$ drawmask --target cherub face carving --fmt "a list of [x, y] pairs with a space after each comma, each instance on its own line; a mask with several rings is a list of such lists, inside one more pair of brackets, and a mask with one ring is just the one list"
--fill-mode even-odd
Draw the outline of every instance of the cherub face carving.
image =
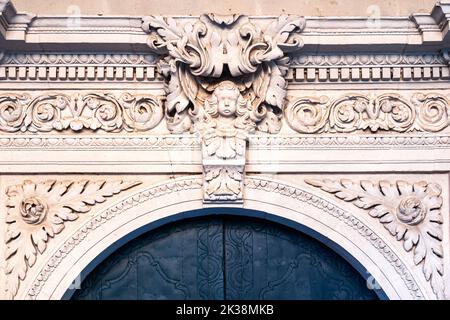
[[228, 117], [235, 115], [240, 94], [239, 90], [235, 87], [229, 87], [225, 85], [217, 87], [214, 93], [218, 100], [217, 113], [218, 111], [219, 116]]
[[217, 88], [216, 87], [211, 96], [207, 101], [205, 106], [206, 112], [210, 114], [213, 117], [218, 117], [216, 116], [227, 118], [236, 117], [240, 113], [238, 109], [246, 108], [247, 103], [245, 99], [241, 95], [239, 90], [233, 82], [229, 81], [224, 81], [219, 84]]

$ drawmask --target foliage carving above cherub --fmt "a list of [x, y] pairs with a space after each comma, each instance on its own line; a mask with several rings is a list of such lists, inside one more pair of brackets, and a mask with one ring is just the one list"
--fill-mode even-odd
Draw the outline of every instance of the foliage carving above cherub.
[[255, 129], [262, 132], [277, 133], [281, 127], [281, 117], [284, 106], [286, 93], [286, 83], [285, 79], [288, 69], [289, 57], [285, 54], [300, 49], [303, 45], [298, 33], [304, 28], [305, 22], [303, 18], [285, 15], [269, 20], [255, 20], [243, 15], [234, 15], [224, 16], [210, 14], [201, 16], [198, 20], [155, 17], [147, 17], [143, 19], [143, 28], [150, 34], [148, 44], [153, 50], [163, 55], [159, 65], [160, 72], [167, 81], [166, 117], [168, 128], [172, 133], [194, 132], [197, 128], [196, 123], [205, 106], [214, 94], [215, 90], [225, 81], [232, 82], [257, 116], [253, 119]]

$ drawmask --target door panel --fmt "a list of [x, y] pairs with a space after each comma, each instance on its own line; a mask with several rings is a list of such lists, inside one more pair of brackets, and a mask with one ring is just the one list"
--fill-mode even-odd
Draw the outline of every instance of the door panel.
[[365, 281], [346, 261], [326, 246], [304, 234], [277, 224], [258, 219], [224, 216], [222, 217], [208, 217], [171, 224], [145, 234], [128, 243], [102, 262], [82, 283], [81, 288], [74, 294], [73, 299], [377, 299], [375, 293], [367, 288]]

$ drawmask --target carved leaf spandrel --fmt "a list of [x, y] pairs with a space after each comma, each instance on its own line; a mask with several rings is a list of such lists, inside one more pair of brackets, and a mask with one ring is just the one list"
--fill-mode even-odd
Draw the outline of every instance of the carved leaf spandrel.
[[394, 183], [382, 180], [377, 183], [369, 180], [363, 180], [356, 182], [347, 179], [335, 180], [326, 179], [320, 180], [308, 179], [304, 182], [335, 195], [338, 198], [351, 203], [360, 208], [368, 211], [369, 215], [378, 219], [389, 232], [393, 236], [403, 244], [403, 248], [408, 252], [412, 251], [414, 264], [422, 266], [422, 270], [426, 280], [430, 282], [432, 288], [438, 299], [444, 299], [443, 258], [442, 241], [443, 237], [441, 208], [443, 201], [441, 194], [441, 189], [439, 185], [422, 181], [411, 183], [399, 180]]
[[5, 272], [6, 276], [6, 293], [9, 298], [13, 298], [19, 289], [20, 281], [25, 279], [27, 270], [35, 265], [38, 254], [44, 253], [47, 247], [47, 243], [64, 229], [66, 222], [76, 220], [80, 214], [89, 212], [95, 204], [104, 202], [108, 198], [141, 183], [136, 181], [92, 181], [88, 180], [72, 181], [63, 181], [49, 180], [38, 183], [26, 180], [22, 184], [9, 187], [6, 192], [7, 198], [6, 202], [7, 212], [6, 221], [7, 225], [6, 232], [6, 250], [5, 254], [6, 264]]

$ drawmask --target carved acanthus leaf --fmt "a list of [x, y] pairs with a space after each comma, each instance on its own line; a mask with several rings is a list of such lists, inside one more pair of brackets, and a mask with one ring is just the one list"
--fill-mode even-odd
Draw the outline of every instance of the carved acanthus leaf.
[[38, 254], [43, 254], [47, 247], [47, 243], [64, 229], [66, 222], [76, 220], [80, 214], [88, 213], [95, 204], [104, 202], [108, 198], [141, 183], [136, 181], [92, 181], [88, 180], [70, 181], [63, 181], [49, 180], [37, 183], [27, 180], [22, 184], [9, 187], [6, 192], [7, 198], [6, 202], [7, 210], [6, 221], [7, 225], [5, 241], [6, 245], [5, 257], [6, 261], [6, 293], [9, 298], [14, 298], [19, 288], [20, 281], [25, 279], [27, 272], [36, 262]]
[[369, 130], [374, 133], [381, 130], [388, 131], [405, 132], [418, 131], [437, 132], [442, 130], [450, 125], [450, 107], [448, 99], [443, 95], [435, 93], [426, 95], [420, 94], [413, 95], [410, 101], [397, 94], [387, 93], [376, 97], [359, 94], [349, 94], [330, 102], [328, 98], [307, 97], [297, 99], [291, 97], [284, 114], [287, 122], [296, 132], [305, 133], [340, 132], [344, 133], [362, 130]]
[[281, 125], [280, 118], [285, 104], [286, 86], [285, 78], [289, 61], [285, 53], [302, 48], [303, 44], [299, 36], [305, 24], [304, 18], [284, 15], [264, 25], [243, 15], [221, 16], [210, 14], [203, 15], [197, 20], [179, 20], [157, 17], [150, 17], [143, 19], [143, 28], [149, 35], [149, 44], [152, 49], [167, 55], [160, 64], [160, 70], [165, 70], [162, 74], [166, 77], [167, 91], [166, 116], [169, 130], [176, 133], [192, 130], [204, 112], [203, 107], [206, 100], [210, 98], [217, 86], [224, 81], [233, 82], [243, 96], [251, 105], [256, 116], [251, 118], [257, 130], [273, 133], [279, 132]]
[[230, 202], [234, 202], [242, 200], [243, 180], [243, 168], [236, 166], [206, 166], [204, 176], [205, 183], [204, 192], [205, 192], [204, 199], [207, 202], [219, 202], [223, 201]]
[[304, 29], [306, 22], [304, 18], [294, 16], [286, 15], [280, 15], [277, 20], [270, 23], [266, 29], [263, 34], [271, 36], [274, 41], [277, 45], [281, 47], [284, 52], [287, 52], [295, 50], [303, 46], [301, 38], [297, 36], [296, 31], [301, 31]]
[[309, 179], [304, 181], [334, 195], [338, 198], [351, 203], [360, 208], [368, 211], [370, 216], [378, 219], [389, 232], [393, 236], [399, 241], [403, 241], [403, 248], [407, 251], [413, 251], [413, 260], [416, 265], [422, 265], [422, 269], [425, 279], [429, 281], [434, 292], [439, 299], [444, 299], [443, 258], [443, 252], [442, 241], [443, 237], [441, 208], [443, 201], [441, 194], [441, 188], [438, 184], [421, 181], [414, 183], [399, 180], [394, 183], [387, 181], [374, 182], [369, 180], [362, 180], [357, 183], [347, 179], [335, 180], [326, 179], [322, 180]]

